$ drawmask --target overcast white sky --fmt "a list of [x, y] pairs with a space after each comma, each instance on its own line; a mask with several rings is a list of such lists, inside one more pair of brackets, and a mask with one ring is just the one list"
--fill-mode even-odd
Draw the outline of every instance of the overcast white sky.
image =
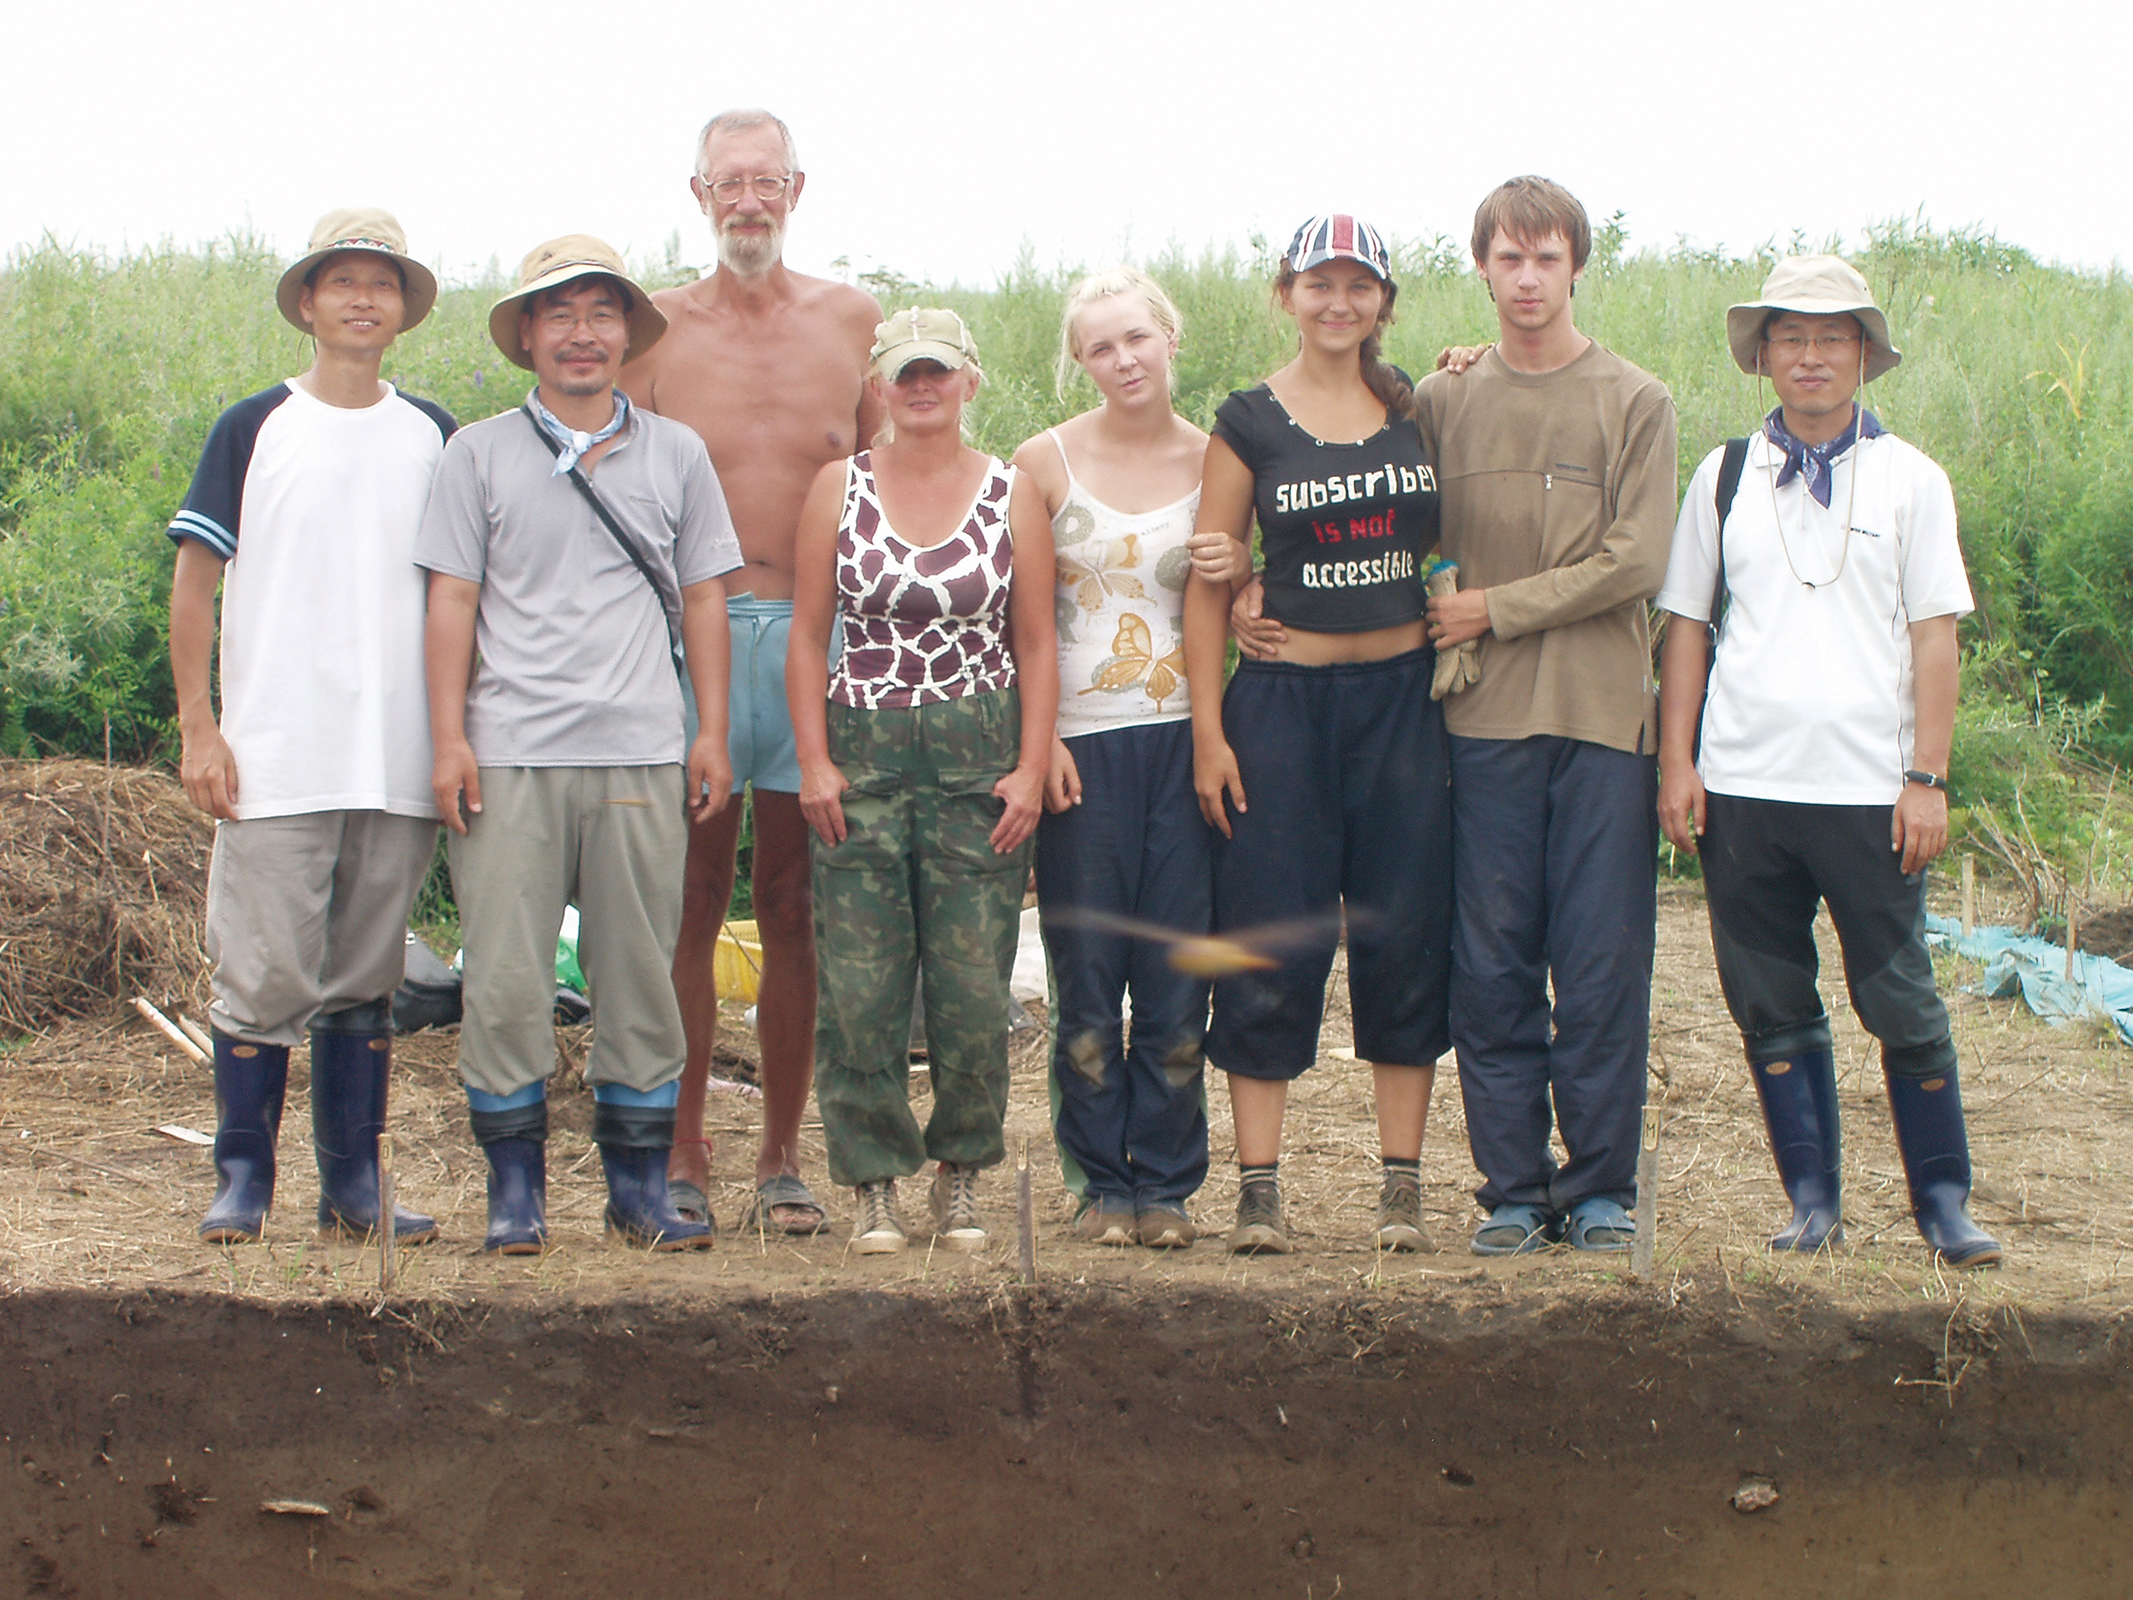
[[1634, 243], [1748, 246], [1804, 228], [1812, 238], [1919, 209], [1938, 227], [1981, 224], [2045, 257], [2098, 268], [2133, 259], [2133, 101], [2122, 78], [2133, 37], [2123, 6], [2088, 0], [2022, 5], [1860, 0], [1853, 4], [1519, 3], [1015, 0], [527, 1], [515, 5], [321, 5], [289, 0], [71, 0], [10, 12], [0, 138], [11, 168], [0, 190], [0, 249], [40, 239], [101, 248], [213, 238], [248, 224], [293, 256], [319, 213], [342, 203], [380, 203], [400, 215], [416, 253], [458, 277], [564, 231], [596, 232], [634, 255], [657, 253], [678, 228], [687, 261], [709, 262], [708, 232], [686, 189], [694, 133], [713, 109], [760, 102], [793, 124], [809, 185], [787, 242], [792, 264], [821, 272], [839, 255], [931, 279], [988, 282], [1028, 239], [1042, 260], [1102, 264], [1127, 253], [1285, 237], [1308, 212], [1352, 209], [1395, 235], [1465, 234], [1480, 195], [1507, 175], [1538, 170], [1570, 185], [1596, 219], [1624, 210]]

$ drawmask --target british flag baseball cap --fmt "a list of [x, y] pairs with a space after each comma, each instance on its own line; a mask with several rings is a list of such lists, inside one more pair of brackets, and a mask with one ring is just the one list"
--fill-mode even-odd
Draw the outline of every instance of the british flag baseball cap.
[[1362, 264], [1382, 280], [1390, 282], [1389, 253], [1381, 235], [1367, 223], [1347, 214], [1320, 214], [1307, 219], [1297, 230], [1284, 257], [1291, 270], [1301, 273], [1333, 259], [1352, 259]]

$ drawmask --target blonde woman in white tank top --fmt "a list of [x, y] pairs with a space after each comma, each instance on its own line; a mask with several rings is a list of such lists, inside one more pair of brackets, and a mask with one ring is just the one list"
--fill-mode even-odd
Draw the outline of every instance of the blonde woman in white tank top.
[[1202, 1053], [1209, 983], [1172, 968], [1167, 944], [1131, 935], [1129, 923], [1204, 934], [1212, 922], [1210, 836], [1193, 792], [1190, 708], [1184, 681], [1182, 602], [1207, 436], [1172, 410], [1170, 365], [1179, 345], [1176, 307], [1147, 275], [1127, 267], [1085, 278], [1069, 294], [1062, 330], [1061, 387], [1077, 366], [1097, 386], [1103, 404], [1025, 442], [1013, 463], [1042, 492], [1058, 555], [1059, 715], [1037, 844], [1037, 880], [1053, 983], [1055, 1131], [1068, 1184], [1084, 1197], [1076, 1234], [1102, 1244], [1190, 1245], [1196, 1233], [1184, 1204], [1204, 1179], [1208, 1163]]

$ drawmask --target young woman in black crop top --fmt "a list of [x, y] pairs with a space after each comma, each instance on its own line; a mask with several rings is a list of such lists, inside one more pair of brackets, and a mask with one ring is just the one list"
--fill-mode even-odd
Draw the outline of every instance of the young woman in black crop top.
[[[1215, 929], [1280, 962], [1217, 982], [1206, 1055], [1229, 1076], [1241, 1178], [1233, 1251], [1287, 1251], [1277, 1167], [1288, 1082], [1315, 1062], [1325, 981], [1345, 921], [1356, 1057], [1372, 1064], [1385, 1171], [1375, 1231], [1379, 1248], [1423, 1249], [1418, 1165], [1437, 1058], [1447, 1047], [1450, 911], [1448, 750], [1440, 709], [1428, 696], [1434, 660], [1424, 625], [1423, 571], [1437, 537], [1437, 484], [1413, 418], [1412, 388], [1378, 353], [1397, 293], [1382, 240], [1356, 218], [1316, 216], [1299, 228], [1275, 281], [1276, 298], [1299, 332], [1298, 356], [1256, 388], [1232, 393], [1219, 410], [1206, 458], [1184, 622], [1198, 798], [1217, 839]], [[1249, 534], [1256, 515], [1265, 556], [1266, 611], [1287, 628], [1277, 660], [1242, 662], [1226, 691], [1220, 687], [1232, 586], [1250, 577]]]

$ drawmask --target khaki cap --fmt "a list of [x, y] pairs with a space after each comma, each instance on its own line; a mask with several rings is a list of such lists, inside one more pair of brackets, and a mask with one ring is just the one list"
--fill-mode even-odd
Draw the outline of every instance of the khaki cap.
[[545, 242], [527, 254], [520, 267], [518, 287], [494, 303], [488, 319], [492, 340], [505, 358], [530, 371], [534, 363], [520, 344], [518, 319], [525, 301], [542, 292], [585, 276], [603, 275], [617, 280], [630, 291], [629, 334], [624, 361], [635, 360], [658, 341], [668, 327], [664, 315], [653, 306], [649, 293], [629, 277], [621, 255], [604, 242], [590, 235], [566, 235]]
[[399, 264], [404, 276], [404, 320], [400, 332], [406, 332], [420, 323], [434, 306], [439, 286], [429, 269], [406, 254], [406, 235], [394, 215], [376, 207], [351, 207], [328, 212], [314, 227], [307, 254], [287, 269], [279, 281], [276, 293], [277, 306], [286, 320], [306, 334], [312, 331], [299, 312], [306, 276], [329, 255], [358, 249], [383, 255]]
[[1773, 312], [1792, 312], [1807, 315], [1850, 314], [1858, 320], [1867, 338], [1863, 381], [1871, 381], [1899, 364], [1902, 354], [1891, 345], [1886, 318], [1873, 301], [1867, 281], [1845, 261], [1831, 254], [1782, 258], [1769, 273], [1758, 301], [1733, 305], [1727, 311], [1727, 339], [1736, 363], [1745, 373], [1757, 374], [1764, 320]]
[[898, 312], [877, 326], [870, 356], [871, 370], [893, 382], [909, 364], [922, 360], [933, 360], [951, 371], [979, 363], [976, 347], [963, 320], [953, 311], [940, 308], [910, 308]]

